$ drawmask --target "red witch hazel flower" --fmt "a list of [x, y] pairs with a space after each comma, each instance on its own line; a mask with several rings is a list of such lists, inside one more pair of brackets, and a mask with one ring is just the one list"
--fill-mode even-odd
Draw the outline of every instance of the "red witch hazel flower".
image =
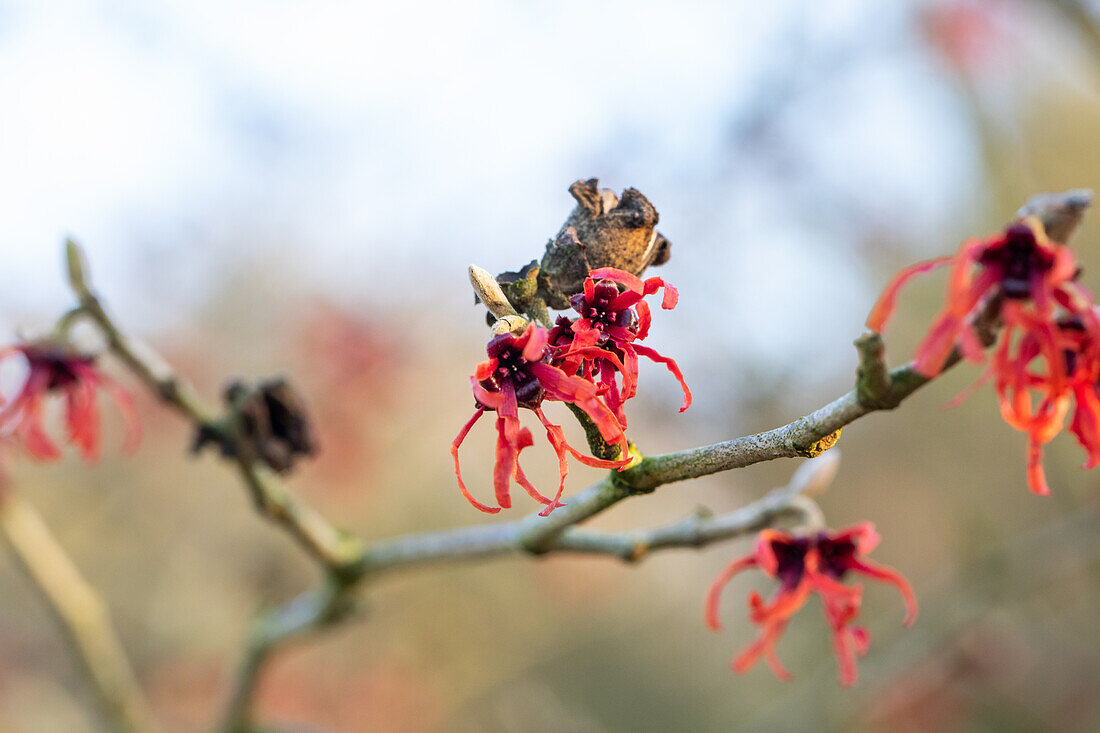
[[[570, 298], [570, 304], [580, 316], [576, 321], [561, 316], [550, 333], [550, 344], [559, 349], [559, 355], [555, 360], [567, 373], [578, 374], [599, 386], [599, 392], [624, 428], [628, 425], [622, 408], [624, 402], [636, 394], [639, 356], [664, 364], [679, 382], [684, 393], [683, 413], [692, 403], [692, 395], [676, 362], [650, 348], [636, 343], [647, 338], [651, 324], [651, 312], [644, 298], [664, 288], [662, 308], [673, 309], [678, 301], [678, 291], [658, 277], [643, 280], [630, 273], [610, 267], [593, 270], [583, 283], [583, 292]], [[617, 375], [622, 375], [622, 383], [618, 384]]]
[[[976, 363], [984, 360], [983, 347], [973, 320], [989, 297], [1004, 296], [1000, 312], [1005, 322], [1006, 337], [1017, 331], [1033, 334], [1041, 340], [1046, 353], [1054, 353], [1052, 334], [1056, 321], [1056, 306], [1083, 318], [1094, 335], [1100, 335], [1100, 322], [1092, 312], [1092, 296], [1077, 281], [1080, 271], [1072, 251], [1066, 246], [1050, 240], [1038, 219], [1029, 217], [1011, 224], [1003, 233], [988, 238], [966, 240], [954, 257], [943, 257], [919, 263], [901, 271], [885, 289], [867, 320], [867, 328], [880, 333], [893, 311], [900, 288], [915, 276], [947, 264], [953, 265], [949, 283], [947, 304], [918, 348], [914, 361], [915, 370], [928, 378], [938, 375], [956, 344], [965, 357]], [[1051, 369], [1061, 375], [1062, 367], [1057, 359]]]
[[1090, 339], [1080, 321], [1071, 319], [1060, 325], [1060, 332], [1063, 336], [1070, 387], [1073, 393], [1075, 404], [1070, 430], [1087, 453], [1087, 460], [1083, 467], [1090, 470], [1100, 464], [1100, 345]]
[[60, 451], [44, 429], [42, 412], [46, 398], [51, 394], [64, 395], [68, 441], [76, 446], [86, 461], [94, 462], [99, 455], [100, 439], [99, 412], [97, 404], [97, 391], [102, 388], [113, 398], [122, 413], [126, 426], [123, 450], [129, 452], [135, 449], [140, 439], [140, 426], [132, 396], [95, 366], [94, 357], [77, 352], [70, 347], [42, 341], [26, 343], [0, 350], [0, 361], [15, 355], [22, 355], [29, 366], [27, 378], [17, 395], [0, 409], [0, 435], [14, 434], [32, 457], [41, 460], [52, 460], [60, 457]]
[[[1100, 325], [1090, 292], [1077, 282], [1080, 270], [1071, 249], [1048, 238], [1039, 220], [1029, 216], [1010, 225], [1002, 234], [964, 242], [956, 255], [922, 262], [900, 271], [883, 292], [867, 320], [867, 327], [879, 333], [894, 310], [899, 289], [914, 276], [951, 263], [947, 303], [916, 351], [912, 367], [924, 377], [938, 376], [955, 347], [968, 361], [984, 362], [984, 348], [975, 320], [993, 303], [1003, 326], [998, 348], [981, 382], [993, 377], [1004, 417], [1011, 426], [1028, 434], [1028, 484], [1033, 493], [1049, 494], [1040, 464], [1041, 446], [1061, 431], [1072, 393], [1084, 374], [1096, 364]], [[1045, 367], [1040, 374], [1028, 370], [1040, 357]], [[1076, 336], [1060, 324], [1076, 322]], [[1039, 395], [1039, 407], [1032, 409], [1032, 391]]]
[[[1048, 338], [1055, 343], [1056, 353], [1049, 356], [1043, 352], [1044, 344], [1032, 334], [1025, 334], [1012, 352], [1007, 339], [996, 351], [990, 372], [995, 375], [1002, 416], [1013, 427], [1028, 434], [1027, 468], [1029, 485], [1035, 493], [1046, 495], [1050, 493], [1041, 464], [1043, 445], [1053, 439], [1063, 428], [1071, 403], [1075, 403], [1070, 429], [1089, 456], [1084, 468], [1093, 468], [1100, 463], [1100, 398], [1097, 391], [1100, 380], [1100, 348], [1080, 316], [1061, 318]], [[1060, 371], [1042, 367], [1056, 361], [1064, 368]], [[1030, 368], [1039, 361], [1043, 360], [1036, 369]], [[1033, 394], [1039, 404], [1034, 407]]]
[[[600, 397], [596, 386], [582, 377], [570, 375], [551, 364], [552, 351], [547, 347], [549, 331], [531, 324], [521, 335], [503, 334], [494, 337], [487, 346], [488, 361], [479, 364], [471, 381], [478, 409], [452, 443], [451, 451], [460, 490], [467, 500], [482, 512], [495, 513], [511, 506], [510, 487], [512, 478], [535, 499], [546, 506], [540, 513], [544, 516], [563, 504], [560, 500], [568, 470], [568, 452], [586, 465], [603, 468], [624, 468], [630, 461], [627, 441], [621, 424]], [[459, 448], [472, 427], [488, 411], [496, 411], [498, 436], [493, 480], [497, 507], [483, 505], [470, 494], [461, 477], [458, 455]], [[620, 446], [621, 460], [603, 460], [581, 454], [568, 444], [562, 428], [548, 421], [540, 406], [546, 400], [572, 403], [584, 411], [593, 422], [606, 442]], [[521, 450], [534, 445], [530, 429], [521, 426], [518, 414], [519, 406], [532, 410], [545, 428], [547, 437], [558, 457], [560, 481], [556, 495], [551, 499], [539, 492], [526, 477], [519, 464]]]
[[732, 668], [739, 673], [745, 673], [763, 656], [777, 677], [788, 681], [791, 676], [779, 661], [774, 648], [791, 618], [815, 591], [821, 599], [839, 668], [840, 684], [847, 687], [857, 680], [856, 655], [864, 655], [871, 639], [864, 628], [852, 625], [858, 615], [862, 594], [862, 585], [845, 585], [842, 581], [850, 571], [897, 586], [906, 604], [905, 626], [911, 625], [917, 617], [917, 602], [909, 584], [896, 570], [875, 564], [865, 558], [880, 540], [871, 523], [863, 523], [835, 533], [824, 531], [802, 537], [773, 530], [760, 532], [754, 553], [732, 562], [712, 584], [706, 600], [705, 619], [708, 626], [716, 631], [722, 629], [718, 615], [721, 592], [731, 579], [743, 569], [757, 568], [779, 581], [780, 587], [769, 603], [754, 591], [749, 597], [750, 620], [762, 629], [759, 638], [732, 661]]

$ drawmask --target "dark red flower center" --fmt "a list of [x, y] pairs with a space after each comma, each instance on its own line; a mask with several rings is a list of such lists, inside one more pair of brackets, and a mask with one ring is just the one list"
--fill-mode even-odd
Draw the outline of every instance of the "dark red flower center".
[[813, 537], [801, 537], [790, 540], [775, 540], [771, 542], [771, 548], [777, 560], [776, 576], [785, 590], [792, 590], [801, 582], [805, 569], [807, 553], [816, 549], [818, 556], [818, 572], [837, 580], [841, 580], [851, 567], [851, 561], [856, 553], [856, 546], [851, 539], [832, 539], [825, 532]]
[[517, 345], [517, 338], [509, 334], [502, 334], [493, 338], [487, 346], [487, 353], [490, 358], [496, 360], [497, 366], [489, 377], [481, 382], [482, 387], [491, 392], [500, 392], [503, 384], [507, 382], [511, 383], [516, 395], [517, 401], [520, 406], [531, 408], [537, 407], [541, 403], [544, 396], [544, 391], [536, 376], [529, 369], [530, 362], [523, 356], [522, 347]]
[[[634, 308], [615, 309], [612, 304], [619, 294], [619, 287], [614, 281], [605, 279], [595, 283], [591, 299], [584, 293], [575, 294], [570, 300], [570, 304], [581, 317], [590, 321], [593, 327], [602, 332], [611, 327], [621, 327], [635, 332], [638, 327], [638, 318]], [[606, 337], [601, 337], [602, 342]]]
[[788, 541], [771, 541], [771, 548], [777, 560], [777, 567], [776, 576], [780, 581], [784, 589], [790, 590], [796, 587], [802, 579], [805, 567], [805, 557], [810, 548], [810, 541], [806, 538], [799, 538]]
[[1002, 274], [1000, 284], [1005, 297], [1012, 299], [1022, 299], [1030, 296], [1033, 284], [1054, 265], [1054, 254], [1039, 247], [1033, 230], [1025, 224], [1015, 224], [1006, 229], [1004, 242], [989, 248], [980, 256], [979, 261], [983, 266], [1000, 268]]
[[819, 571], [833, 579], [840, 580], [851, 567], [851, 562], [856, 553], [855, 543], [850, 539], [833, 539], [822, 533], [817, 540], [817, 545], [819, 556]]
[[554, 326], [550, 329], [548, 336], [548, 344], [552, 347], [559, 348], [566, 348], [575, 340], [575, 335], [572, 329], [573, 320], [565, 316], [559, 316], [556, 321]]
[[91, 366], [93, 359], [89, 357], [79, 357], [57, 350], [41, 348], [25, 348], [24, 353], [32, 372], [45, 373], [49, 375], [46, 384], [46, 389], [50, 391], [60, 389], [78, 382], [80, 378], [74, 367], [78, 365]]

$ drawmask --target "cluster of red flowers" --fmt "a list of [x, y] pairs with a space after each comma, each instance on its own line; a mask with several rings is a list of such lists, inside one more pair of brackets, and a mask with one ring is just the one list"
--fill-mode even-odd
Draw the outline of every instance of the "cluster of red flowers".
[[1100, 464], [1100, 401], [1096, 392], [1100, 369], [1100, 323], [1091, 294], [1078, 281], [1081, 271], [1070, 248], [1049, 239], [1038, 219], [1028, 218], [1013, 223], [1001, 234], [965, 241], [956, 255], [918, 263], [900, 272], [883, 292], [866, 322], [869, 329], [881, 331], [895, 308], [898, 290], [914, 276], [945, 265], [951, 265], [946, 305], [915, 352], [913, 368], [924, 377], [936, 377], [955, 350], [965, 359], [978, 363], [986, 361], [979, 326], [979, 316], [994, 316], [1003, 324], [999, 343], [980, 382], [992, 379], [1000, 401], [1002, 416], [1012, 427], [1028, 434], [1027, 477], [1030, 490], [1040, 495], [1050, 493], [1041, 465], [1042, 447], [1063, 429], [1071, 401], [1075, 402], [1071, 430], [1088, 453], [1088, 468]]
[[135, 450], [140, 437], [140, 425], [131, 395], [96, 367], [94, 357], [79, 353], [68, 347], [47, 342], [30, 342], [0, 349], [0, 362], [18, 354], [25, 359], [28, 368], [27, 377], [17, 394], [0, 408], [0, 438], [14, 438], [32, 458], [51, 461], [60, 457], [60, 450], [44, 429], [43, 412], [47, 397], [54, 393], [64, 397], [67, 440], [75, 446], [86, 461], [93, 462], [99, 456], [100, 432], [97, 392], [102, 388], [116, 401], [126, 423], [125, 451]]
[[[914, 277], [946, 265], [951, 267], [945, 305], [916, 350], [912, 366], [919, 375], [935, 378], [955, 357], [984, 364], [989, 335], [1000, 327], [992, 355], [978, 385], [992, 380], [1005, 422], [1028, 436], [1027, 482], [1035, 494], [1050, 493], [1041, 465], [1042, 447], [1061, 431], [1072, 409], [1069, 428], [1086, 451], [1088, 469], [1100, 464], [1100, 319], [1091, 294], [1078, 281], [1081, 271], [1071, 249], [1049, 238], [1040, 220], [1029, 217], [1012, 223], [1001, 233], [964, 242], [955, 255], [921, 262], [900, 271], [884, 290], [866, 322], [869, 329], [879, 333], [893, 313], [900, 289]], [[740, 571], [754, 566], [781, 583], [775, 597], [766, 603], [757, 592], [749, 596], [750, 620], [762, 629], [759, 638], [732, 661], [735, 671], [745, 672], [763, 656], [779, 678], [790, 676], [777, 659], [774, 647], [791, 617], [815, 591], [822, 599], [843, 686], [856, 681], [855, 655], [864, 653], [870, 640], [865, 630], [853, 625], [861, 602], [861, 587], [843, 584], [844, 575], [853, 571], [898, 586], [907, 604], [906, 626], [916, 618], [916, 603], [910, 586], [896, 571], [870, 563], [864, 557], [879, 541], [870, 523], [839, 531], [795, 536], [770, 530], [761, 533], [754, 553], [733, 561], [711, 586], [706, 605], [706, 621], [713, 629], [719, 629], [718, 607], [721, 590]]]
[[815, 591], [819, 595], [832, 638], [841, 684], [847, 686], [857, 680], [856, 654], [864, 654], [871, 640], [865, 628], [852, 625], [861, 606], [862, 589], [860, 585], [845, 585], [842, 581], [849, 572], [863, 574], [873, 579], [895, 585], [901, 592], [906, 605], [905, 626], [912, 624], [918, 614], [916, 601], [909, 583], [896, 570], [872, 563], [864, 557], [879, 543], [879, 537], [870, 523], [864, 523], [835, 533], [825, 531], [805, 536], [796, 536], [773, 530], [761, 532], [754, 552], [731, 562], [712, 585], [707, 596], [705, 618], [708, 626], [717, 631], [722, 627], [718, 615], [721, 590], [736, 574], [745, 569], [756, 567], [781, 584], [771, 601], [767, 602], [755, 591], [749, 595], [749, 619], [762, 630], [759, 638], [733, 660], [732, 667], [739, 673], [747, 672], [763, 655], [777, 677], [786, 680], [791, 676], [778, 659], [774, 647], [790, 619]]
[[[549, 336], [549, 342], [561, 352], [559, 367], [570, 373], [578, 373], [597, 385], [623, 428], [628, 425], [622, 408], [624, 402], [636, 394], [639, 355], [666, 366], [680, 384], [684, 395], [681, 413], [691, 405], [692, 396], [675, 361], [637, 343], [647, 338], [651, 324], [651, 311], [643, 298], [664, 288], [662, 308], [673, 309], [679, 300], [677, 290], [655, 277], [644, 281], [628, 273], [612, 268], [593, 270], [584, 283], [584, 291], [572, 297], [569, 303], [581, 318], [559, 317]], [[620, 374], [623, 380], [621, 386], [616, 380]], [[626, 287], [620, 294], [618, 284]]]
[[[658, 277], [643, 280], [629, 273], [609, 267], [592, 271], [584, 282], [583, 291], [569, 301], [580, 317], [573, 319], [562, 317], [548, 330], [532, 324], [520, 335], [504, 334], [493, 337], [486, 348], [489, 359], [479, 365], [471, 379], [477, 410], [452, 443], [451, 451], [459, 487], [466, 499], [482, 512], [494, 513], [511, 506], [510, 489], [512, 479], [546, 507], [539, 513], [546, 515], [562, 504], [561, 498], [568, 469], [568, 454], [593, 467], [622, 469], [630, 462], [623, 403], [636, 394], [639, 355], [664, 364], [680, 382], [685, 396], [682, 411], [691, 404], [691, 394], [675, 361], [637, 343], [648, 336], [652, 313], [643, 298], [664, 288], [662, 307], [669, 310], [677, 305], [678, 292]], [[471, 495], [461, 477], [457, 452], [472, 426], [488, 411], [496, 411], [498, 436], [493, 480], [497, 507], [485, 505]], [[559, 487], [551, 499], [535, 489], [520, 467], [519, 457], [522, 450], [534, 444], [531, 432], [520, 424], [518, 413], [520, 407], [532, 410], [542, 424], [559, 461]], [[561, 426], [549, 422], [542, 410], [543, 401], [571, 402], [589, 417], [606, 443], [618, 446], [619, 456], [615, 461], [583, 455], [568, 444]]]

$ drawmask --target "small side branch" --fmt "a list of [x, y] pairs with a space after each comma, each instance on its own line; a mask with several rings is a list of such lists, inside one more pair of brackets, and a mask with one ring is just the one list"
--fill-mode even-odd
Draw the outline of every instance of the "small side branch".
[[[702, 447], [646, 458], [637, 466], [623, 472], [622, 480], [637, 490], [652, 489], [662, 485], [747, 466], [773, 459], [815, 455], [835, 443], [835, 435], [845, 426], [866, 415], [879, 410], [891, 409], [931, 380], [918, 374], [908, 365], [889, 371], [890, 399], [892, 404], [865, 402], [860, 399], [860, 389], [854, 389], [821, 408], [782, 427]], [[948, 361], [948, 367], [959, 360], [955, 358]]]
[[[799, 516], [812, 525], [821, 524], [817, 506], [806, 495], [818, 494], [833, 480], [838, 464], [840, 454], [830, 453], [808, 461], [796, 471], [788, 485], [774, 490], [763, 497], [734, 511], [715, 516], [699, 513], [675, 523], [648, 529], [619, 532], [604, 532], [573, 526], [562, 528], [542, 552], [565, 552], [609, 556], [628, 561], [636, 561], [659, 549], [696, 548], [743, 535], [771, 525], [787, 516]], [[371, 576], [399, 568], [444, 562], [482, 559], [520, 553], [532, 553], [525, 543], [529, 528], [528, 519], [513, 522], [410, 535], [374, 542], [365, 549], [359, 569], [360, 575]], [[578, 503], [574, 500], [545, 519], [549, 520]]]
[[[230, 441], [234, 440], [232, 421], [204, 403], [189, 384], [174, 373], [170, 366], [153, 351], [127, 336], [113, 321], [88, 282], [86, 266], [80, 248], [70, 240], [66, 246], [66, 258], [70, 285], [80, 305], [63, 318], [70, 321], [75, 314], [81, 314], [91, 319], [104, 335], [109, 349], [158, 397], [194, 424], [211, 435]], [[360, 545], [356, 540], [343, 534], [275, 478], [269, 475], [259, 466], [243, 457], [245, 451], [238, 451], [238, 463], [243, 480], [260, 512], [274, 522], [286, 528], [305, 550], [327, 567], [337, 569], [347, 566], [358, 556]]]
[[331, 577], [321, 589], [304, 593], [283, 605], [264, 612], [254, 620], [249, 633], [244, 656], [236, 677], [221, 733], [252, 733], [254, 729], [253, 702], [263, 668], [271, 653], [284, 644], [294, 639], [309, 635], [343, 619], [353, 608], [352, 600], [347, 591], [349, 587], [341, 578]]
[[259, 466], [245, 458], [238, 458], [237, 462], [244, 482], [259, 512], [286, 529], [305, 551], [332, 571], [338, 573], [356, 562], [362, 550], [362, 543], [356, 538], [337, 529], [308, 504], [300, 500], [279, 480]]
[[103, 334], [111, 351], [157, 395], [197, 424], [217, 428], [216, 412], [207, 406], [188, 385], [177, 378], [168, 365], [153, 352], [133, 340], [117, 328], [87, 281], [85, 261], [79, 246], [71, 240], [66, 243], [66, 260], [70, 285], [81, 307], [70, 312], [64, 317], [70, 319], [79, 314], [85, 315], [94, 321]]
[[0, 533], [23, 571], [52, 611], [81, 663], [95, 693], [105, 720], [111, 729], [123, 733], [146, 733], [156, 730], [137, 681], [109, 619], [105, 604], [85, 580], [32, 506], [9, 491], [0, 496]]

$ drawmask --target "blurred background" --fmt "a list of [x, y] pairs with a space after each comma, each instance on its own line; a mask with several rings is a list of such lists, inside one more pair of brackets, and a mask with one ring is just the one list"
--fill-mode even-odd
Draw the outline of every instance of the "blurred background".
[[[662, 453], [776, 426], [818, 407], [852, 386], [855, 338], [878, 291], [897, 268], [999, 228], [1033, 192], [1100, 186], [1100, 4], [1084, 0], [937, 2], [436, 2], [0, 2], [0, 323], [8, 334], [45, 328], [70, 304], [60, 267], [62, 238], [72, 234], [87, 248], [95, 282], [121, 323], [156, 346], [212, 400], [229, 377], [294, 376], [320, 430], [321, 455], [295, 472], [291, 485], [329, 516], [366, 538], [483, 522], [456, 489], [447, 446], [473, 408], [466, 376], [483, 357], [487, 332], [465, 276], [471, 261], [497, 273], [537, 259], [572, 207], [568, 184], [595, 175], [615, 190], [636, 186], [657, 205], [673, 257], [658, 273], [680, 288], [680, 307], [657, 315], [651, 345], [679, 360], [697, 404], [678, 416], [679, 387], [660, 367], [642, 366], [642, 393], [628, 408], [634, 438], [645, 452]], [[743, 599], [762, 579], [741, 577], [727, 590], [723, 634], [704, 629], [701, 603], [710, 580], [751, 542], [660, 554], [631, 569], [603, 559], [507, 560], [391, 575], [366, 590], [367, 615], [273, 661], [259, 693], [263, 720], [356, 732], [513, 731], [1096, 731], [1100, 726], [1099, 474], [1077, 470], [1084, 457], [1068, 435], [1050, 445], [1045, 463], [1055, 496], [1039, 500], [1024, 485], [1024, 438], [1002, 423], [988, 388], [946, 414], [942, 407], [980, 373], [963, 366], [892, 412], [870, 416], [843, 431], [841, 473], [821, 502], [834, 527], [872, 519], [885, 539], [874, 557], [907, 573], [922, 603], [917, 626], [901, 630], [902, 603], [892, 588], [867, 587], [863, 615], [875, 639], [856, 689], [839, 690], [825, 623], [814, 600], [791, 625], [778, 651], [796, 678], [783, 684], [762, 666], [737, 677], [727, 662], [754, 637]], [[251, 614], [310, 587], [317, 573], [284, 535], [257, 517], [231, 469], [187, 455], [189, 428], [112, 367], [137, 392], [147, 438], [133, 460], [109, 450], [97, 466], [12, 464], [15, 487], [41, 510], [79, 566], [104, 595], [159, 718], [169, 732], [209, 729], [217, 719]], [[8, 557], [0, 556], [0, 731], [93, 731], [88, 693], [46, 611]], [[622, 504], [595, 523], [609, 529], [671, 522], [701, 505], [726, 512], [787, 481], [796, 463], [780, 462], [664, 489]], [[890, 358], [905, 361], [942, 301], [943, 275], [912, 285], [888, 334]], [[487, 497], [494, 431], [482, 424], [462, 449], [467, 481]], [[1100, 290], [1100, 224], [1087, 220], [1076, 241], [1088, 286]], [[556, 475], [550, 450], [533, 449], [527, 473], [542, 486]], [[599, 474], [575, 465], [568, 490], [576, 492]], [[110, 447], [120, 440], [118, 415], [106, 410]], [[533, 508], [521, 494], [510, 518]]]

